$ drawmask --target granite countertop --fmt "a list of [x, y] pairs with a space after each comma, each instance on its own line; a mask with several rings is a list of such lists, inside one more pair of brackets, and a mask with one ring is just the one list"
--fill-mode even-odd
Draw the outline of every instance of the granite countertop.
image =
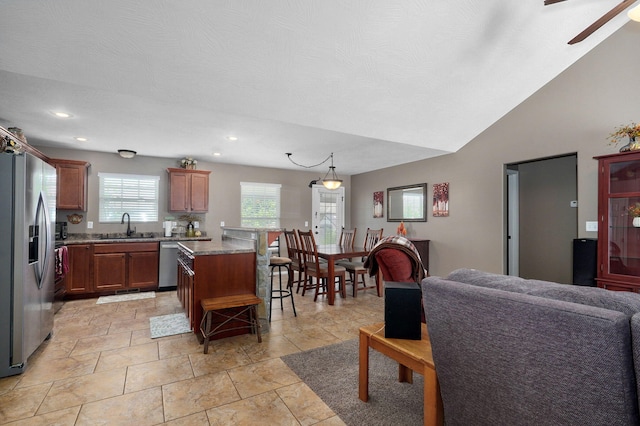
[[126, 237], [124, 233], [120, 234], [116, 233], [102, 234], [70, 234], [68, 238], [63, 240], [56, 240], [56, 244], [68, 245], [83, 244], [110, 243], [145, 242], [158, 242], [181, 241], [206, 241], [211, 240], [211, 237], [204, 236], [196, 237], [177, 236], [165, 237], [163, 233], [137, 233], [130, 237]]
[[243, 253], [251, 253], [255, 252], [255, 248], [253, 245], [245, 244], [232, 240], [216, 240], [214, 241], [180, 241], [179, 245], [189, 252], [192, 256], [224, 254]]

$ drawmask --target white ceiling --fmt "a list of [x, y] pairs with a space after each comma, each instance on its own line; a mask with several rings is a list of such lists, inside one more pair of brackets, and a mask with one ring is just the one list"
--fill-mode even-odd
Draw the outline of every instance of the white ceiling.
[[[124, 148], [137, 151], [139, 155], [179, 158], [186, 156], [213, 162], [297, 169], [284, 154], [290, 151], [296, 163], [317, 164], [334, 151], [337, 174], [355, 174], [427, 158], [458, 150], [628, 21], [623, 12], [583, 42], [570, 46], [566, 42], [614, 6], [620, 0], [572, 0], [545, 7], [542, 0], [462, 0], [454, 1], [324, 0], [320, 1], [160, 0], [155, 1], [99, 0], [0, 0], [3, 18], [0, 33], [0, 125], [21, 127], [33, 145], [111, 152]], [[50, 112], [62, 110], [74, 115], [69, 120], [58, 119]], [[324, 175], [328, 164], [313, 169]], [[77, 135], [89, 138], [88, 142], [75, 142]], [[225, 139], [229, 134], [240, 138], [236, 142]]]

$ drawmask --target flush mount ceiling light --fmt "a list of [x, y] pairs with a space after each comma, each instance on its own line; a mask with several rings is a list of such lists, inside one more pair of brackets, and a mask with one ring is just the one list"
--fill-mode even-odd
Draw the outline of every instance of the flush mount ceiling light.
[[118, 152], [122, 158], [130, 159], [134, 157], [137, 153], [136, 151], [129, 150], [123, 149], [118, 150]]
[[84, 142], [88, 141], [88, 139], [84, 137], [75, 137], [75, 140], [80, 142]]
[[[326, 159], [319, 163], [313, 165], [307, 166], [297, 163], [291, 159], [292, 153], [286, 153], [289, 160], [294, 164], [301, 167], [307, 168], [311, 168], [319, 166], [331, 160], [331, 165], [328, 171], [322, 181], [323, 186], [328, 189], [333, 190], [337, 189], [342, 185], [343, 180], [339, 179], [335, 171], [335, 168], [333, 162], [333, 153], [330, 154]], [[311, 187], [316, 181], [312, 181], [310, 184]]]
[[226, 139], [230, 141], [237, 141], [238, 139], [238, 137], [234, 136], [227, 136]]

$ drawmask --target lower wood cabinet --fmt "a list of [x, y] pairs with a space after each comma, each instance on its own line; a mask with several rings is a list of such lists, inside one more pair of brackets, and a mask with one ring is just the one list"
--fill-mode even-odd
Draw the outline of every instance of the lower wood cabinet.
[[64, 279], [65, 291], [66, 295], [74, 295], [90, 293], [94, 291], [93, 286], [92, 273], [93, 245], [89, 244], [82, 244], [78, 245], [70, 245], [67, 247], [68, 251], [68, 259], [69, 269]]
[[94, 283], [96, 291], [114, 290], [138, 288], [143, 289], [152, 289], [158, 286], [159, 243], [155, 242], [147, 243], [94, 244]]
[[153, 290], [157, 289], [158, 283], [159, 249], [159, 242], [136, 243], [121, 243], [87, 244], [68, 245], [69, 270], [63, 281], [67, 297], [82, 296], [90, 296], [128, 289]]

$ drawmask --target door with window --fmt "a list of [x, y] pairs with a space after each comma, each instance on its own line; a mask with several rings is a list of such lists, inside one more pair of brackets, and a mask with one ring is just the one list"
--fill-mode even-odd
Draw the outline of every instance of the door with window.
[[345, 218], [344, 197], [345, 191], [344, 186], [334, 190], [330, 190], [321, 185], [314, 185], [312, 188], [312, 226], [315, 240], [318, 245], [331, 244], [337, 244], [341, 230], [345, 223]]

